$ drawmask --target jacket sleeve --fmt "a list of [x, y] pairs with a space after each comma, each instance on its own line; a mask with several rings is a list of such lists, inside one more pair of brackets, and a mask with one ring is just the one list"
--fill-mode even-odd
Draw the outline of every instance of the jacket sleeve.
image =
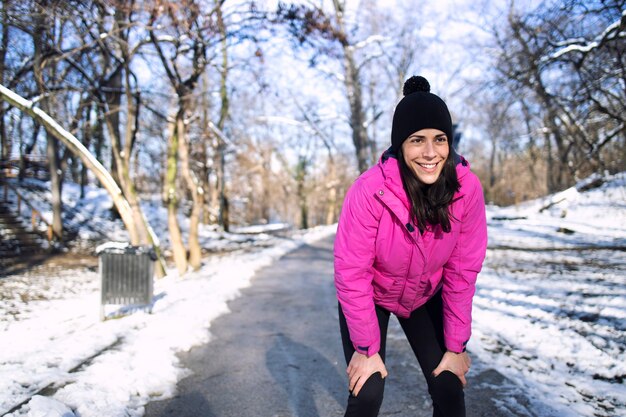
[[475, 175], [470, 173], [466, 183], [467, 190], [463, 196], [463, 206], [459, 236], [450, 258], [444, 266], [443, 275], [443, 287], [442, 291], [443, 309], [444, 341], [448, 350], [459, 353], [464, 351], [471, 334], [471, 318], [472, 302], [475, 291], [476, 278], [482, 267], [486, 252], [487, 242], [487, 229], [484, 198], [482, 188], [478, 179]]
[[382, 211], [382, 206], [377, 203], [373, 194], [368, 193], [367, 188], [362, 181], [357, 180], [347, 193], [343, 204], [339, 221], [334, 246], [335, 285], [339, 302], [345, 316], [351, 340], [355, 349], [361, 353], [371, 356], [377, 353], [380, 347], [380, 333], [373, 298], [373, 266], [375, 255], [375, 244], [379, 221]]

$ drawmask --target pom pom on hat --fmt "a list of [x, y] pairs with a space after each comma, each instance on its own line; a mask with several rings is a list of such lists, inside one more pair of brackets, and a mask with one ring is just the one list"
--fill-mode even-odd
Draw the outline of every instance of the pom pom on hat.
[[430, 85], [428, 81], [424, 77], [420, 76], [413, 76], [405, 81], [403, 88], [403, 95], [406, 96], [415, 92], [430, 92]]
[[406, 80], [403, 89], [404, 98], [397, 105], [394, 113], [393, 120], [391, 138], [391, 151], [397, 154], [403, 143], [410, 135], [420, 130], [429, 128], [438, 129], [445, 133], [448, 139], [449, 143], [452, 143], [453, 133], [451, 117], [448, 109], [445, 103], [441, 98], [434, 94], [430, 93], [430, 85], [424, 77], [418, 76], [414, 76]]

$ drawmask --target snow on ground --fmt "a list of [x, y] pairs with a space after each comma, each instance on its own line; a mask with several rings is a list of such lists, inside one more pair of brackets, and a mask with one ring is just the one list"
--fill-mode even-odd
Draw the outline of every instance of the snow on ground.
[[[489, 206], [488, 210], [491, 226], [489, 239], [490, 247], [499, 247], [510, 246], [516, 248], [529, 248], [533, 249], [597, 247], [608, 246], [626, 248], [626, 174], [622, 173], [604, 179], [594, 176], [562, 192], [515, 206], [502, 208]], [[606, 181], [603, 185], [588, 189], [598, 180]]]
[[[485, 363], [490, 364], [524, 388], [533, 405], [532, 416], [626, 416], [626, 242], [626, 174], [612, 176], [603, 186], [580, 192], [591, 179], [561, 193], [516, 207], [488, 209], [490, 244], [485, 265], [479, 277], [474, 304], [474, 328], [469, 350]], [[553, 409], [547, 411], [546, 403]]]
[[[478, 281], [474, 312], [474, 331], [469, 346], [477, 367], [493, 367], [512, 380], [531, 402], [523, 407], [528, 416], [626, 416], [626, 174], [607, 177], [605, 184], [593, 188], [594, 178], [556, 195], [510, 208], [488, 207], [490, 242], [486, 262]], [[251, 239], [253, 249], [208, 258], [200, 271], [178, 278], [173, 274], [156, 282], [152, 315], [139, 309], [120, 318], [99, 322], [98, 272], [83, 269], [60, 271], [54, 275], [34, 273], [0, 279], [0, 415], [25, 399], [31, 401], [10, 416], [25, 416], [140, 416], [147, 401], [172, 396], [177, 381], [189, 372], [181, 367], [175, 353], [208, 341], [211, 320], [227, 311], [227, 301], [237, 296], [241, 288], [248, 285], [254, 272], [308, 239], [334, 233], [332, 228], [321, 228], [293, 239], [268, 237], [264, 244], [256, 245], [253, 237], [236, 235], [234, 239], [220, 239], [222, 245], [230, 245], [238, 239]], [[513, 409], [520, 411], [520, 404], [502, 403], [503, 416]], [[44, 386], [48, 389], [29, 399]], [[206, 242], [212, 238], [207, 230]]]
[[214, 318], [228, 311], [227, 302], [237, 296], [240, 289], [247, 286], [256, 271], [299, 245], [334, 233], [335, 226], [314, 228], [288, 239], [284, 238], [270, 247], [209, 258], [200, 270], [180, 278], [172, 271], [166, 278], [156, 281], [152, 314], [140, 309], [119, 319], [99, 321], [99, 277], [97, 273], [82, 270], [62, 271], [56, 276], [9, 277], [0, 281], [0, 337], [0, 415], [44, 388], [51, 387], [44, 393], [55, 401], [48, 401], [39, 396], [9, 416], [27, 415], [69, 416], [49, 411], [66, 405], [81, 416], [141, 416], [147, 401], [173, 396], [176, 382], [188, 372], [180, 366], [176, 353], [209, 341], [210, 334], [207, 330]]

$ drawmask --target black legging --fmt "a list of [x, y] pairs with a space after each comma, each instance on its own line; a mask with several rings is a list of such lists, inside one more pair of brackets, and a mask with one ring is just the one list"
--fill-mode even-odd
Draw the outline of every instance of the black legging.
[[[431, 374], [439, 363], [445, 352], [445, 346], [443, 338], [443, 321], [441, 291], [423, 306], [412, 312], [408, 319], [397, 318], [420, 365], [428, 385], [428, 390], [433, 402], [433, 417], [465, 417], [465, 408], [463, 387], [458, 377], [451, 372], [445, 371], [435, 378]], [[357, 396], [349, 395], [345, 417], [377, 417], [383, 398], [384, 380], [378, 371], [368, 379]], [[376, 312], [381, 334], [380, 357], [385, 361], [386, 338], [390, 312], [376, 305]], [[346, 363], [349, 363], [355, 350], [350, 339], [345, 317], [339, 305], [339, 320], [344, 352]]]

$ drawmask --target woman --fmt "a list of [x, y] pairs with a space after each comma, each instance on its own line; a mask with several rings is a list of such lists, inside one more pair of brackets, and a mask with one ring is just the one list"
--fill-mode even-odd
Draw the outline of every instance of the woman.
[[404, 96], [397, 106], [393, 118], [391, 146], [382, 156], [378, 164], [361, 175], [352, 186], [345, 197], [335, 242], [335, 282], [339, 303], [339, 321], [347, 367], [350, 393], [346, 416], [377, 416], [382, 402], [385, 376], [385, 342], [390, 313], [396, 315], [423, 371], [433, 403], [434, 416], [465, 417], [464, 388], [470, 361], [465, 349], [471, 330], [471, 310], [476, 278], [485, 256], [487, 239], [484, 199], [479, 180], [470, 170], [467, 161], [456, 154], [451, 145], [453, 132], [450, 114], [446, 105], [439, 97], [431, 93], [427, 79], [412, 76], [404, 85]]

